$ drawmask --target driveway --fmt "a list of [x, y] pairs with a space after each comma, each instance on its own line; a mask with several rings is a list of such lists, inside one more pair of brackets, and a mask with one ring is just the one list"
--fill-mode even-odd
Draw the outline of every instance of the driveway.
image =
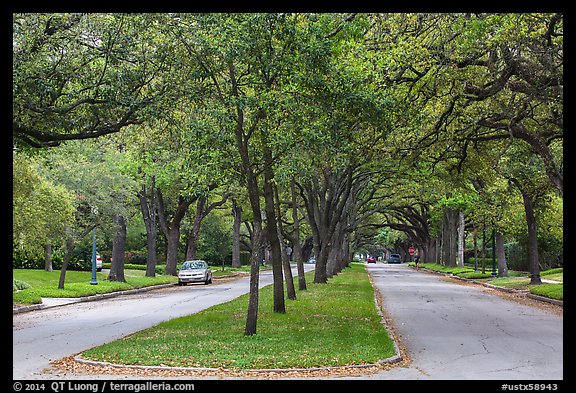
[[377, 264], [367, 266], [375, 286], [381, 294], [383, 307], [387, 312], [401, 344], [407, 351], [412, 360], [407, 367], [400, 367], [360, 378], [365, 379], [439, 379], [462, 380], [470, 379], [483, 380], [489, 379], [518, 380], [563, 380], [563, 317], [547, 310], [518, 303], [494, 294], [494, 290], [475, 285], [463, 285], [441, 276], [415, 270], [405, 265]]
[[[51, 361], [60, 359], [117, 339], [167, 320], [195, 313], [214, 305], [229, 301], [249, 291], [249, 277], [243, 277], [238, 279], [210, 285], [196, 284], [180, 287], [176, 286], [90, 302], [84, 302], [13, 315], [13, 379], [46, 379], [42, 370], [50, 366]], [[271, 271], [260, 272], [260, 287], [271, 284], [272, 279]], [[315, 265], [305, 264], [305, 271], [313, 269]], [[293, 274], [297, 274], [294, 267]]]

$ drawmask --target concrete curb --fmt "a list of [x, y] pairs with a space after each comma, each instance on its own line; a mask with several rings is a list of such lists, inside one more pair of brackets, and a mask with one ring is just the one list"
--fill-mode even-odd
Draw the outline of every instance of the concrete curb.
[[46, 307], [42, 304], [33, 304], [35, 305], [25, 306], [18, 306], [17, 308], [13, 308], [13, 314], [17, 314], [22, 313], [33, 311], [41, 309]]
[[382, 364], [396, 363], [400, 360], [395, 360], [396, 356], [386, 359], [379, 360], [378, 363], [370, 364], [335, 366], [300, 368], [270, 369], [237, 369], [217, 368], [195, 367], [169, 366], [156, 366], [134, 365], [95, 361], [86, 359], [78, 355], [72, 359], [78, 363], [98, 367], [124, 368], [128, 369], [141, 370], [172, 371], [197, 372], [218, 372], [241, 373], [284, 373], [303, 372], [326, 371], [369, 368], [378, 366]]
[[533, 294], [529, 292], [527, 296], [533, 299], [549, 303], [563, 307], [563, 301], [546, 297], [538, 295]]
[[382, 359], [378, 361], [378, 364], [391, 364], [400, 362], [404, 359], [401, 353], [394, 330], [391, 328], [387, 322], [386, 317], [382, 310], [382, 298], [380, 293], [377, 287], [374, 283], [372, 276], [368, 270], [366, 269], [369, 279], [374, 291], [374, 299], [377, 311], [381, 318], [381, 322], [385, 327], [392, 339], [395, 351], [395, 355], [386, 359]]
[[[503, 292], [520, 294], [524, 294], [528, 297], [537, 300], [549, 303], [563, 307], [563, 301], [545, 297], [533, 294], [528, 290], [524, 290], [502, 287], [487, 283], [461, 277], [452, 274], [440, 272], [421, 267], [417, 270], [423, 270], [428, 273], [431, 273], [460, 280], [463, 281], [480, 285]], [[414, 267], [410, 267], [414, 269]]]

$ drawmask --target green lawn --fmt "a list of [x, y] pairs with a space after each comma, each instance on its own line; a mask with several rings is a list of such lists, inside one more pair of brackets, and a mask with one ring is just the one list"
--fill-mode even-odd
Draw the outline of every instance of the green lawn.
[[97, 273], [97, 277], [98, 285], [90, 285], [92, 273], [81, 271], [66, 271], [65, 289], [58, 289], [58, 284], [60, 275], [60, 271], [47, 272], [41, 269], [13, 269], [13, 278], [24, 282], [30, 285], [30, 288], [13, 293], [13, 303], [29, 305], [41, 303], [41, 297], [80, 297], [123, 290], [138, 288], [166, 283], [175, 283], [178, 279], [173, 276], [158, 275], [154, 278], [148, 277], [144, 277], [145, 272], [137, 270], [125, 270], [126, 283], [114, 282], [107, 281], [107, 274]]
[[[557, 281], [559, 283], [544, 283], [541, 285], [530, 285], [529, 273], [521, 272], [509, 271], [509, 277], [500, 277], [492, 278], [490, 273], [481, 274], [473, 271], [473, 268], [467, 267], [462, 268], [448, 267], [439, 264], [431, 263], [421, 263], [420, 266], [428, 269], [452, 274], [471, 279], [476, 279], [494, 285], [513, 289], [528, 290], [532, 293], [542, 296], [548, 297], [559, 300], [563, 300], [563, 269], [559, 268], [549, 269], [540, 273], [541, 279], [545, 279]], [[414, 267], [414, 262], [409, 264]]]
[[544, 278], [559, 281], [559, 283], [543, 283], [540, 285], [530, 285], [530, 277], [507, 277], [497, 278], [491, 281], [490, 284], [510, 288], [528, 290], [534, 294], [558, 300], [563, 300], [563, 277], [563, 273], [560, 273], [561, 276], [556, 277], [558, 273], [548, 275], [546, 274], [541, 274], [541, 278], [544, 279]]
[[551, 269], [541, 272], [541, 278], [546, 279], [552, 280], [560, 282], [563, 282], [563, 268], [553, 268], [555, 269]]
[[558, 300], [563, 300], [563, 284], [555, 284], [546, 283], [536, 286], [530, 286], [530, 292], [534, 294], [547, 297]]
[[221, 367], [235, 369], [266, 368], [291, 368], [374, 363], [395, 354], [393, 342], [387, 332], [376, 309], [373, 290], [363, 264], [352, 264], [352, 266], [330, 280], [328, 284], [313, 284], [311, 273], [307, 274], [308, 290], [297, 292], [297, 301], [286, 300], [286, 314], [272, 312], [272, 285], [262, 288], [259, 296], [258, 335], [244, 337], [248, 294], [231, 301], [209, 308], [199, 313], [165, 322], [130, 336], [84, 352], [83, 356], [89, 359], [127, 364], [203, 367]]
[[512, 289], [528, 289], [529, 284], [530, 282], [530, 278], [525, 276], [519, 276], [515, 277], [498, 277], [488, 281], [491, 284], [497, 286], [504, 287]]

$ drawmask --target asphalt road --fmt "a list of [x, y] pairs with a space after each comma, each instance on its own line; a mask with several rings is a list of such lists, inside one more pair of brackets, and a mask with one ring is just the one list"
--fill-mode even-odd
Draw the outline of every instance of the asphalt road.
[[[398, 366], [379, 373], [345, 377], [345, 379], [379, 380], [563, 380], [563, 316], [548, 310], [523, 304], [504, 298], [481, 286], [462, 285], [437, 275], [414, 270], [404, 265], [378, 264], [366, 266], [382, 298], [382, 302], [401, 347], [405, 349], [410, 359], [406, 366]], [[14, 353], [13, 358], [13, 379], [51, 379], [55, 376], [41, 372], [53, 360], [62, 358], [154, 325], [162, 321], [193, 313], [216, 304], [230, 300], [248, 291], [248, 278], [210, 286], [198, 285], [170, 288], [94, 302], [75, 304], [13, 316]], [[271, 284], [271, 273], [263, 273], [260, 277], [261, 285]], [[70, 375], [70, 379], [87, 377]], [[306, 265], [307, 269], [313, 269], [313, 265]]]
[[481, 286], [459, 284], [440, 276], [415, 270], [405, 265], [378, 264], [366, 266], [382, 297], [383, 307], [391, 317], [394, 328], [412, 360], [407, 367], [400, 367], [376, 374], [363, 377], [361, 379], [382, 379], [507, 380], [563, 380], [563, 317], [545, 310], [506, 299]]
[[[90, 302], [77, 303], [13, 315], [13, 380], [47, 378], [43, 370], [50, 366], [51, 361], [79, 353], [90, 348], [112, 341], [167, 320], [195, 313], [217, 304], [229, 301], [249, 291], [249, 276], [221, 283], [216, 280], [211, 285], [193, 284], [181, 287], [176, 286], [135, 294], [122, 296]], [[260, 287], [272, 284], [272, 271], [263, 271], [260, 275]], [[305, 271], [313, 269], [314, 265], [305, 264]], [[294, 267], [293, 274], [297, 274]]]

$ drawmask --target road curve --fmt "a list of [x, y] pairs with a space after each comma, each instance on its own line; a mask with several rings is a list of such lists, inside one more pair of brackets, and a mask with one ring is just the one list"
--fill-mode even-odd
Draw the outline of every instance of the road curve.
[[383, 379], [506, 380], [563, 380], [563, 317], [541, 309], [521, 304], [498, 296], [480, 286], [462, 285], [437, 275], [415, 270], [405, 265], [378, 264], [366, 265], [376, 287], [381, 294], [383, 307], [389, 315], [402, 344], [407, 350], [412, 361], [407, 367], [401, 367], [359, 378], [366, 379]]

